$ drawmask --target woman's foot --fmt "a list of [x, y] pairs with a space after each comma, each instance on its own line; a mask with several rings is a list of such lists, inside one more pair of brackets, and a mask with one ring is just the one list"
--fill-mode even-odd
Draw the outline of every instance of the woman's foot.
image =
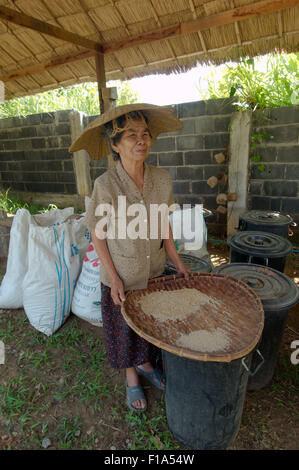
[[[140, 385], [138, 375], [134, 366], [130, 368], [126, 369], [126, 379], [127, 387], [136, 387]], [[140, 398], [142, 399], [137, 399], [133, 401], [130, 403], [133, 408], [139, 411], [143, 411], [147, 408], [147, 403], [145, 398]]]
[[162, 390], [165, 390], [165, 382], [164, 382], [162, 373], [159, 369], [155, 369], [151, 364], [152, 363], [148, 362], [143, 364], [136, 367], [137, 374], [142, 375], [146, 378], [154, 385], [158, 388]]

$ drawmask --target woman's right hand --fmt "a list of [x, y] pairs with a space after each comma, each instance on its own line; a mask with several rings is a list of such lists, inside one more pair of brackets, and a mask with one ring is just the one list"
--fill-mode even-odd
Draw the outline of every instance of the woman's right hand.
[[111, 293], [112, 301], [113, 299], [115, 305], [121, 305], [124, 300], [125, 300], [124, 285], [122, 281], [119, 277], [116, 277], [111, 280]]

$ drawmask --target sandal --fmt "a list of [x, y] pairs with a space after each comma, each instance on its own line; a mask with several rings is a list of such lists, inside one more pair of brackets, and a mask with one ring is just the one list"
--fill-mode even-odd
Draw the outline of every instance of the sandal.
[[[136, 386], [130, 386], [126, 385], [127, 400], [127, 404], [129, 408], [133, 411], [140, 412], [146, 411], [147, 407], [147, 404], [145, 396], [142, 388], [140, 384]], [[132, 403], [137, 400], [145, 400], [145, 406], [142, 408], [137, 408], [132, 405]]]
[[147, 372], [141, 369], [137, 366], [135, 368], [138, 374], [144, 377], [155, 386], [159, 389], [165, 391], [165, 385], [162, 384], [163, 376], [162, 372], [158, 369], [156, 368], [151, 371]]

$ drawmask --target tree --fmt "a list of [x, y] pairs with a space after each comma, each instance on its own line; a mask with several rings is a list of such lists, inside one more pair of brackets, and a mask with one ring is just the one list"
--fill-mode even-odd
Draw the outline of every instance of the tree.
[[[242, 109], [263, 109], [271, 107], [279, 107], [299, 104], [299, 54], [271, 54], [261, 58], [244, 58], [235, 64], [228, 64], [220, 79], [215, 80], [215, 70], [213, 70], [208, 81], [208, 90], [206, 98], [216, 98], [235, 97], [235, 105]], [[264, 70], [260, 66], [264, 62]]]
[[[15, 116], [24, 116], [31, 114], [55, 111], [66, 109], [76, 109], [90, 115], [94, 115], [99, 114], [99, 108], [98, 88], [96, 82], [89, 82], [49, 91], [34, 95], [9, 100], [0, 105], [0, 118], [5, 118]], [[137, 93], [132, 89], [129, 81], [110, 82], [110, 86], [116, 86], [118, 91], [118, 96], [117, 105], [127, 104], [137, 102], [139, 98]]]
[[108, 83], [108, 85], [117, 87], [118, 97], [117, 102], [117, 106], [128, 104], [135, 103], [139, 101], [139, 97], [138, 93], [134, 90], [132, 88], [129, 81], [122, 81], [124, 82], [117, 81], [116, 83], [112, 82]]

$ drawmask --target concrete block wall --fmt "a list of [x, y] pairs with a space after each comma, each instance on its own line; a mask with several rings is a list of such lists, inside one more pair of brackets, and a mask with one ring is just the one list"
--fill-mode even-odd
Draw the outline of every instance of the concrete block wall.
[[76, 188], [72, 156], [68, 151], [71, 140], [70, 134], [69, 111], [60, 111], [53, 113], [46, 113], [30, 115], [23, 118], [16, 118], [0, 119], [0, 185], [4, 188], [10, 188], [16, 191], [45, 192], [68, 194], [76, 194]]
[[257, 154], [261, 160], [255, 163], [251, 157], [250, 198], [250, 208], [260, 210], [267, 210], [278, 211], [285, 214], [290, 214], [299, 226], [299, 106], [288, 107], [268, 109], [262, 113], [253, 113], [253, 126], [252, 135], [258, 139], [259, 135], [265, 136], [252, 151], [252, 157]]
[[[168, 170], [172, 176], [176, 203], [202, 203], [205, 208], [213, 211], [213, 215], [207, 219], [209, 226], [219, 232], [226, 233], [226, 216], [215, 212], [217, 207], [216, 198], [218, 193], [227, 191], [227, 185], [219, 184], [213, 189], [207, 184], [208, 178], [228, 172], [228, 161], [220, 165], [215, 160], [214, 155], [221, 152], [228, 158], [229, 152], [230, 125], [232, 114], [235, 110], [230, 101], [226, 99], [193, 102], [175, 105], [175, 111], [184, 124], [184, 128], [180, 132], [163, 134], [156, 141], [148, 158], [148, 163]], [[46, 113], [28, 116], [24, 118], [12, 118], [0, 120], [0, 187], [18, 191], [75, 195], [77, 191], [72, 155], [67, 151], [71, 142], [69, 110], [52, 113]], [[266, 110], [262, 117], [254, 113], [253, 135], [266, 133], [272, 137], [258, 144], [251, 154], [260, 156], [260, 162], [250, 161], [249, 202], [249, 209], [275, 210], [290, 214], [299, 225], [299, 106]], [[90, 161], [90, 174], [92, 182], [107, 169], [108, 163], [107, 158], [97, 161]], [[97, 117], [95, 116], [84, 116], [84, 127]], [[264, 165], [262, 172], [260, 165]]]

